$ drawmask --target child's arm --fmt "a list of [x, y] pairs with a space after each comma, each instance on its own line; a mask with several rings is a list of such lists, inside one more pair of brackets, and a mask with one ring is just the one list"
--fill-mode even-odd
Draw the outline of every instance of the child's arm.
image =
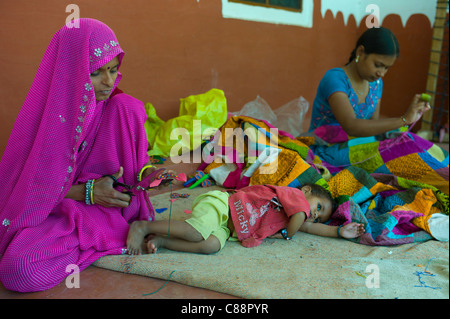
[[[361, 236], [364, 232], [364, 225], [357, 223], [350, 223], [346, 225], [339, 228], [339, 226], [331, 226], [319, 223], [305, 222], [300, 226], [300, 231], [316, 235], [327, 237], [332, 237], [355, 238]], [[339, 229], [339, 234], [337, 233]]]
[[300, 212], [291, 216], [286, 230], [287, 230], [287, 237], [293, 237], [297, 231], [299, 231], [301, 228], [305, 223], [304, 222], [306, 219], [306, 215], [304, 212]]
[[316, 235], [327, 237], [339, 237], [337, 233], [338, 227], [339, 226], [329, 226], [324, 224], [318, 223], [306, 222], [301, 226], [300, 231]]
[[[305, 225], [304, 221], [306, 220], [306, 215], [304, 212], [300, 212], [290, 216], [290, 218], [286, 229], [281, 230], [281, 232], [277, 232], [277, 233], [267, 237], [269, 238], [282, 239], [286, 236], [286, 237], [291, 238], [295, 235], [295, 233], [301, 230], [302, 225]], [[286, 231], [285, 235], [282, 235], [282, 231]]]

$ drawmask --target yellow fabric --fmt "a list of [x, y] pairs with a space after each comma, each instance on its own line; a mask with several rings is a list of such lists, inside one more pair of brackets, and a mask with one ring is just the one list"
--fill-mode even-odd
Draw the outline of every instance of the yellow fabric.
[[227, 104], [225, 95], [223, 91], [218, 89], [213, 89], [203, 94], [189, 96], [180, 100], [179, 116], [171, 119], [165, 122], [158, 117], [154, 106], [150, 103], [145, 103], [145, 109], [148, 117], [145, 123], [145, 128], [149, 144], [149, 156], [156, 155], [167, 157], [181, 155], [185, 153], [198, 148], [202, 143], [204, 139], [209, 139], [225, 122], [227, 118]]

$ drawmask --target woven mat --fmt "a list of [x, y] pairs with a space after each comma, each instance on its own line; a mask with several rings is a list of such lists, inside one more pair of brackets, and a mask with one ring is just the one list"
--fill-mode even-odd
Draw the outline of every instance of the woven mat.
[[[223, 250], [215, 254], [205, 255], [175, 252], [160, 248], [157, 254], [137, 256], [106, 256], [96, 261], [95, 266], [111, 270], [167, 280], [171, 274], [170, 280], [187, 285], [203, 288], [244, 298], [301, 298], [314, 299], [353, 298], [384, 298], [388, 299], [421, 298], [449, 298], [449, 242], [430, 241], [391, 247], [376, 247], [360, 245], [343, 239], [321, 237], [299, 232], [292, 241], [276, 239], [266, 239], [261, 246], [253, 248], [245, 248], [238, 242], [228, 242]], [[171, 219], [183, 220], [188, 217], [183, 210], [190, 209], [194, 198], [203, 192], [221, 188], [215, 186], [207, 188], [185, 189], [173, 191], [177, 193], [189, 193], [191, 197], [176, 200], [172, 205]], [[151, 197], [154, 208], [170, 208], [169, 192]], [[169, 209], [157, 215], [155, 219], [169, 219]]]

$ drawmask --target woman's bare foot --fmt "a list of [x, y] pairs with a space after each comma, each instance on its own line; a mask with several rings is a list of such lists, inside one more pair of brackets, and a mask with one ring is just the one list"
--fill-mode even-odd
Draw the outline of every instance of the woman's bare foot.
[[148, 221], [136, 221], [131, 224], [129, 232], [127, 239], [127, 244], [128, 254], [133, 255], [139, 255], [143, 253], [146, 253], [144, 240], [146, 236], [150, 233], [148, 226], [150, 222]]

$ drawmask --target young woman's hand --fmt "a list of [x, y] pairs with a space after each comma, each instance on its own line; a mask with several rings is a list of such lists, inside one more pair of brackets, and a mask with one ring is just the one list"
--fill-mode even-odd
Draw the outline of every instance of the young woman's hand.
[[[130, 195], [122, 193], [113, 188], [113, 184], [114, 182], [112, 178], [105, 176], [95, 181], [93, 194], [94, 198], [94, 203], [106, 207], [119, 207], [124, 208], [130, 206]], [[117, 179], [123, 176], [123, 167], [120, 167], [119, 171], [112, 175]]]
[[404, 116], [407, 125], [410, 125], [419, 120], [423, 113], [424, 113], [430, 110], [431, 108], [428, 102], [421, 100], [421, 96], [422, 95], [419, 94], [415, 95], [410, 105], [410, 106]]

